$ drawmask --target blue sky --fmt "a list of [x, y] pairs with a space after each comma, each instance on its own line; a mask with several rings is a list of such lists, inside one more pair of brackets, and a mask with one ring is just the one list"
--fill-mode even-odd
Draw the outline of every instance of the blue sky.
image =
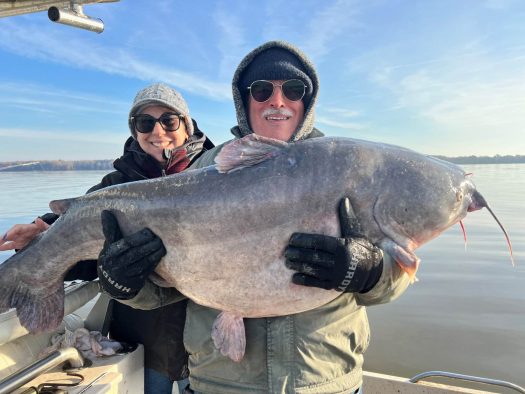
[[306, 52], [319, 70], [321, 89], [315, 125], [326, 134], [367, 139], [397, 144], [425, 153], [454, 156], [465, 155], [525, 154], [525, 2], [518, 0], [361, 0], [350, 1], [270, 0], [262, 2], [239, 0], [215, 1], [121, 0], [120, 2], [85, 6], [84, 13], [104, 20], [105, 32], [98, 34], [49, 22], [46, 12], [0, 19], [0, 161], [58, 159], [113, 159], [120, 155], [123, 143], [128, 136], [127, 114], [135, 93], [148, 84], [159, 81], [170, 83], [183, 94], [200, 126], [217, 144], [230, 139], [229, 130], [236, 122], [231, 95], [231, 78], [241, 58], [256, 46], [273, 39], [287, 40]]

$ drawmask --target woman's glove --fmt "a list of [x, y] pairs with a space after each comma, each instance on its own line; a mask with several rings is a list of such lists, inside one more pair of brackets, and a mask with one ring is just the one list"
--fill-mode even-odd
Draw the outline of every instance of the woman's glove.
[[147, 278], [156, 268], [162, 257], [166, 255], [166, 250], [161, 239], [154, 234], [150, 229], [145, 228], [133, 234], [123, 237], [117, 219], [110, 211], [104, 210], [101, 215], [103, 231], [106, 239], [97, 263], [97, 272], [102, 289], [114, 299], [130, 299], [136, 296], [144, 285]]
[[378, 281], [382, 273], [383, 263], [381, 250], [362, 237], [360, 227], [348, 198], [343, 198], [340, 203], [339, 215], [342, 237], [335, 237], [317, 234], [293, 233], [285, 252], [286, 266], [291, 269], [297, 271], [292, 277], [292, 282], [299, 285], [318, 287], [328, 290], [332, 289], [343, 292], [353, 292], [364, 293], [372, 289]]

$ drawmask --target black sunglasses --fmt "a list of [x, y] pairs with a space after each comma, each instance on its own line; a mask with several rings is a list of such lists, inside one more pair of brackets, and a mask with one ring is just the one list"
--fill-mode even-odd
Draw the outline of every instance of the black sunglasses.
[[280, 87], [284, 96], [291, 101], [299, 101], [304, 97], [306, 90], [306, 86], [303, 81], [296, 79], [292, 79], [286, 81], [279, 85], [266, 80], [255, 80], [247, 89], [249, 90], [251, 95], [254, 100], [261, 103], [269, 100], [273, 95], [275, 87]]
[[166, 112], [162, 114], [158, 119], [150, 115], [146, 114], [141, 114], [130, 117], [132, 125], [138, 132], [143, 133], [151, 133], [154, 128], [156, 123], [159, 122], [162, 128], [166, 131], [172, 132], [178, 130], [181, 123], [181, 119], [184, 119], [184, 115]]

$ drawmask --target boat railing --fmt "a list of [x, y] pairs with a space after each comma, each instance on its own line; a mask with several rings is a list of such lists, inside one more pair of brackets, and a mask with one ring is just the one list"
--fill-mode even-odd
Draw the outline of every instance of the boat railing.
[[453, 379], [485, 384], [490, 385], [508, 388], [516, 391], [520, 393], [525, 394], [525, 389], [522, 387], [512, 383], [505, 381], [480, 377], [461, 374], [443, 371], [428, 371], [419, 374], [408, 380], [412, 383], [416, 383], [421, 380], [431, 377], [443, 377]]
[[60, 349], [55, 351], [49, 355], [40, 359], [0, 381], [0, 394], [7, 394], [12, 392], [41, 374], [67, 361], [75, 361], [81, 364], [83, 363], [83, 359], [77, 349], [72, 347]]

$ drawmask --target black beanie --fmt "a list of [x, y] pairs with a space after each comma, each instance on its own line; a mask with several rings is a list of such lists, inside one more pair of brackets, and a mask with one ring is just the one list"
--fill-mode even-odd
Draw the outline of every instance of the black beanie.
[[298, 79], [304, 82], [306, 86], [306, 90], [303, 101], [307, 108], [313, 92], [313, 85], [311, 79], [306, 73], [306, 69], [298, 57], [293, 53], [283, 48], [277, 47], [272, 47], [256, 55], [249, 65], [245, 69], [240, 76], [238, 88], [242, 95], [245, 103], [247, 102], [248, 94], [248, 88], [255, 80], [281, 80]]

